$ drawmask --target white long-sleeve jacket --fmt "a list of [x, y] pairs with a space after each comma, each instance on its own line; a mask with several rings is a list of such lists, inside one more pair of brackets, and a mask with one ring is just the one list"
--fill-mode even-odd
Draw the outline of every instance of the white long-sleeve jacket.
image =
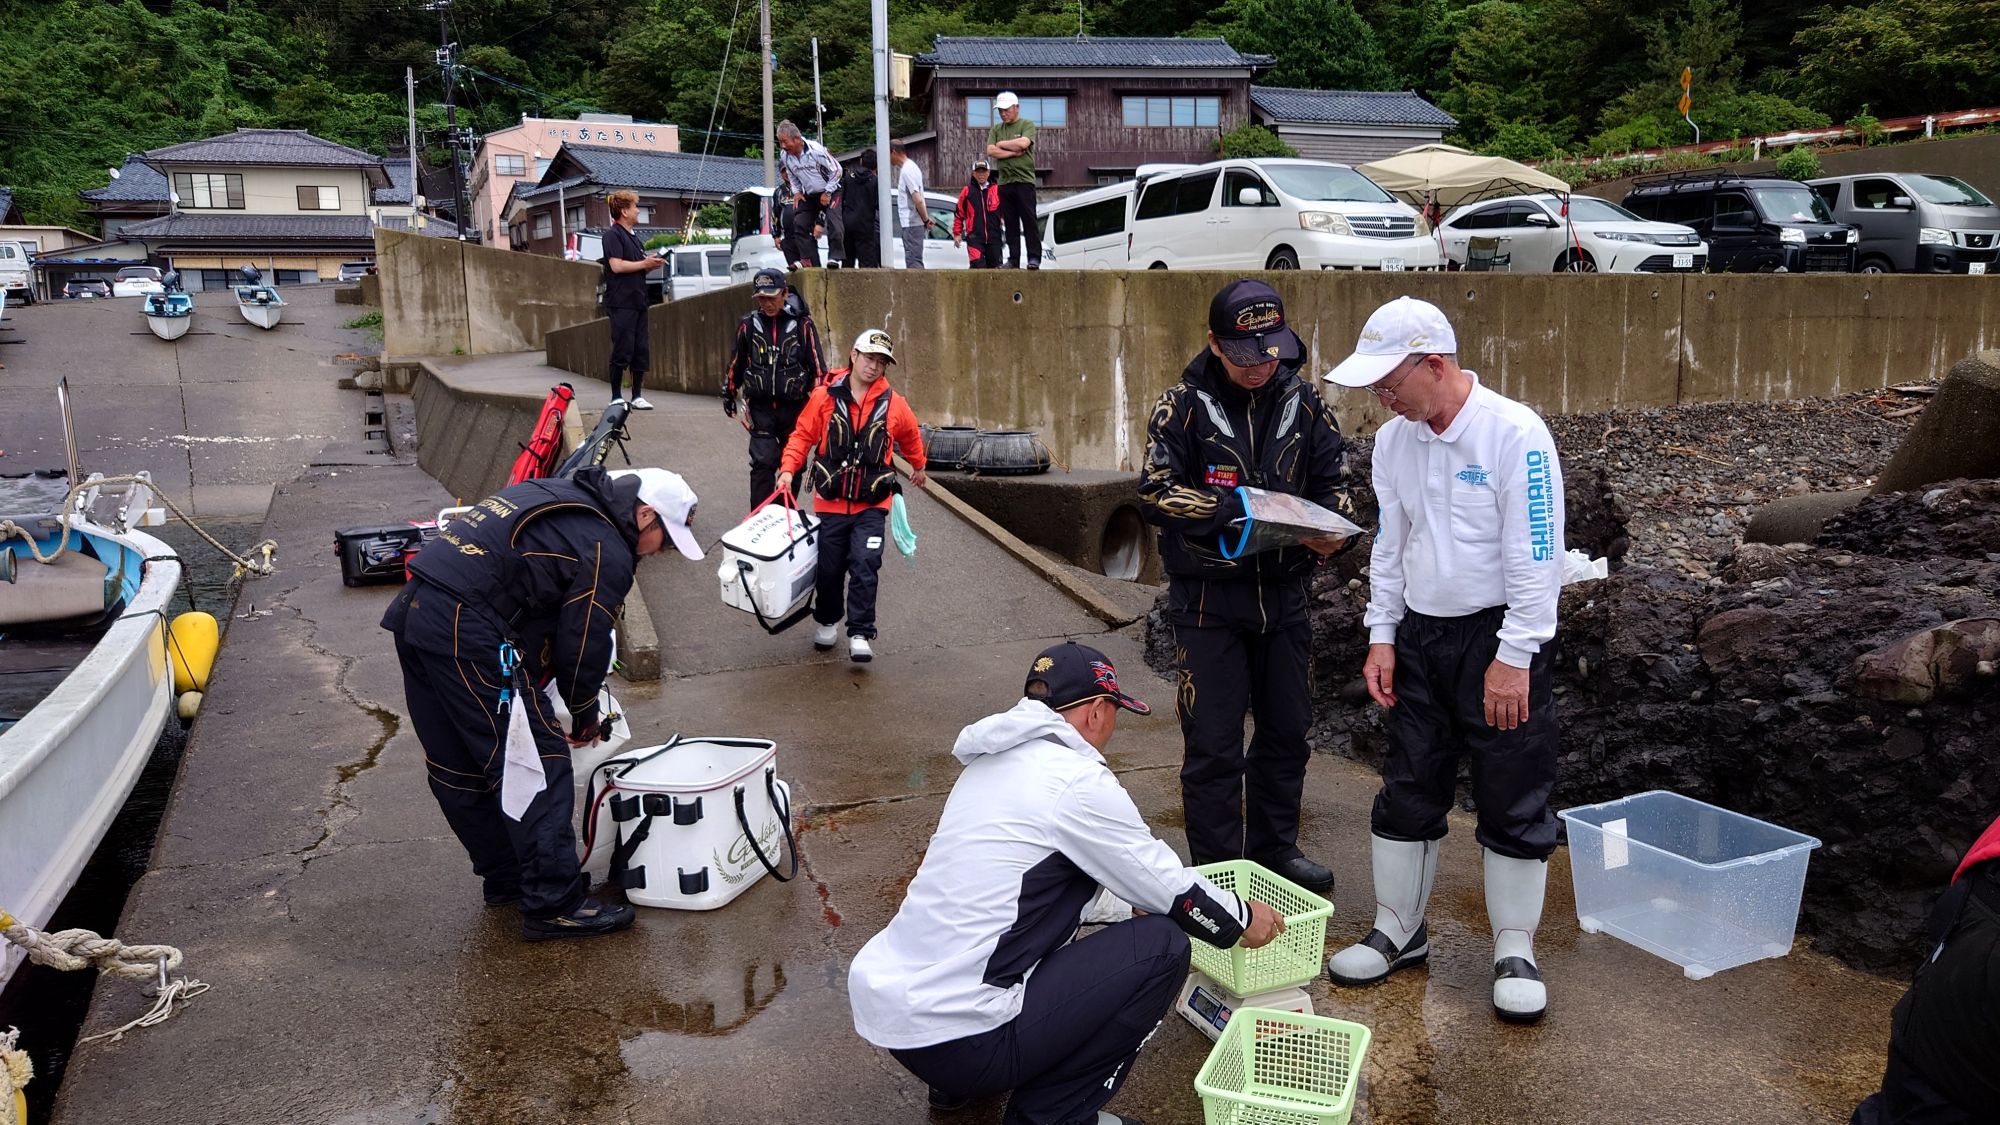
[[1365, 616], [1371, 643], [1392, 643], [1407, 607], [1432, 616], [1455, 617], [1502, 605], [1507, 607], [1499, 632], [1498, 660], [1522, 669], [1555, 633], [1564, 554], [1564, 499], [1561, 470], [1553, 439], [1543, 421], [1531, 408], [1485, 388], [1472, 372], [1471, 396], [1442, 435], [1426, 424], [1397, 417], [1379, 429], [1372, 457], [1372, 477], [1380, 508], [1380, 522], [1370, 560], [1370, 597]]
[[1100, 754], [1051, 708], [1025, 698], [1010, 711], [978, 721], [961, 732], [952, 753], [966, 765], [944, 808], [937, 831], [897, 914], [856, 956], [847, 979], [857, 1033], [884, 1048], [915, 1048], [946, 1042], [1000, 1027], [1019, 1015], [1025, 985], [1040, 961], [1075, 935], [1084, 911], [1102, 888], [1147, 911], [1171, 917], [1194, 938], [1222, 947], [1233, 946], [1250, 920], [1246, 904], [1189, 869], [1150, 829]]

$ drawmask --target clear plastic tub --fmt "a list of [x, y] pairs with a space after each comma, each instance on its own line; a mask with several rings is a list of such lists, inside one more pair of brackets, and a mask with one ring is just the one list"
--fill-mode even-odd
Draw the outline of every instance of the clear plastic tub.
[[1786, 955], [1792, 947], [1810, 852], [1821, 844], [1818, 839], [1668, 791], [1655, 790], [1614, 801], [1564, 810], [1579, 924], [1586, 933], [1606, 932], [1681, 966], [1688, 978], [1697, 980], [1752, 961]]

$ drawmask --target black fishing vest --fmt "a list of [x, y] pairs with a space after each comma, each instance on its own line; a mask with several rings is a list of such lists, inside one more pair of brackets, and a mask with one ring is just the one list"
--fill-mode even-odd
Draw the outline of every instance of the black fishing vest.
[[813, 389], [806, 356], [808, 345], [803, 320], [797, 316], [781, 315], [775, 326], [757, 311], [745, 315], [748, 351], [741, 383], [746, 399], [757, 400], [803, 401]]
[[889, 456], [891, 441], [887, 419], [897, 392], [887, 388], [857, 430], [852, 420], [854, 402], [847, 378], [827, 388], [833, 403], [824, 435], [811, 468], [814, 490], [819, 497], [873, 506], [889, 498], [896, 488], [894, 469]]
[[523, 528], [533, 519], [562, 510], [582, 510], [602, 517], [612, 538], [621, 538], [615, 521], [604, 511], [600, 498], [568, 478], [536, 478], [509, 487], [476, 503], [471, 511], [458, 515], [408, 564], [412, 573], [469, 606], [486, 608], [509, 637], [517, 637], [525, 615], [538, 608], [530, 603], [526, 566], [522, 565], [517, 541]]

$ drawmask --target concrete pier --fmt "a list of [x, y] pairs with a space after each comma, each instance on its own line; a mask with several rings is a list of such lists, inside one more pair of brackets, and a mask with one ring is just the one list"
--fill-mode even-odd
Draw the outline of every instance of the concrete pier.
[[[180, 945], [188, 972], [213, 987], [164, 1025], [78, 1049], [57, 1107], [62, 1125], [139, 1123], [924, 1122], [925, 1087], [851, 1031], [844, 976], [856, 949], [891, 918], [959, 770], [948, 749], [960, 726], [1013, 704], [1030, 657], [1050, 641], [1079, 636], [1105, 649], [1155, 716], [1123, 720], [1109, 758], [1162, 838], [1182, 848], [1172, 687], [1146, 671], [1135, 629], [1112, 631], [1036, 572], [920, 492], [910, 496], [918, 555], [884, 562], [878, 658], [866, 668], [812, 650], [806, 627], [773, 638], [717, 599], [715, 567], [665, 555], [642, 564], [638, 581], [658, 637], [663, 680], [615, 687], [643, 744], [683, 731], [773, 738], [799, 813], [800, 877], [786, 885], [767, 879], [714, 914], [645, 910], [633, 931], [593, 941], [524, 945], [512, 911], [490, 908], [427, 791], [389, 636], [375, 626], [392, 588], [344, 589], [330, 547], [333, 527], [420, 517], [451, 497], [405, 453], [361, 463], [335, 450], [278, 481], [265, 530], [285, 547], [280, 575], [249, 587], [240, 600], [148, 874], [135, 887], [119, 936]], [[1363, 992], [1309, 986], [1318, 1010], [1374, 1029], [1355, 1122], [1840, 1122], [1879, 1078], [1890, 1008], [1903, 983], [1852, 973], [1807, 949], [1691, 983], [1671, 964], [1575, 926], [1565, 851], [1554, 857], [1540, 950], [1552, 1011], [1538, 1028], [1502, 1026], [1489, 1012], [1490, 946], [1470, 817], [1454, 817], [1434, 902], [1431, 966]], [[696, 528], [710, 542], [749, 505], [744, 433], [711, 396], [651, 395], [660, 409], [634, 416], [632, 460], [684, 472], [702, 497]], [[1339, 876], [1329, 947], [1355, 940], [1373, 916], [1365, 842], [1375, 775], [1354, 763], [1321, 756], [1308, 771], [1302, 844]], [[1202, 1121], [1192, 1081], [1210, 1043], [1170, 1016], [1112, 1108], [1157, 1125]], [[488, 369], [537, 400], [551, 382], [570, 380], [592, 413], [609, 395], [603, 384], [511, 357], [460, 363], [457, 377], [475, 384]], [[99, 984], [85, 1033], [126, 1022], [149, 1003], [124, 981]], [[306, 393], [331, 396], [332, 374], [304, 355], [282, 373]], [[996, 1122], [998, 1103], [937, 1121]]]

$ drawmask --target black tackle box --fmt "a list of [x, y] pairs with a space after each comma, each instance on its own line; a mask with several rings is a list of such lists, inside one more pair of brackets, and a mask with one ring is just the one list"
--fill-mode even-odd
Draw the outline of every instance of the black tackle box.
[[335, 553], [340, 561], [343, 582], [347, 586], [402, 582], [407, 580], [406, 562], [422, 545], [435, 537], [438, 531], [435, 522], [336, 529], [335, 534]]

